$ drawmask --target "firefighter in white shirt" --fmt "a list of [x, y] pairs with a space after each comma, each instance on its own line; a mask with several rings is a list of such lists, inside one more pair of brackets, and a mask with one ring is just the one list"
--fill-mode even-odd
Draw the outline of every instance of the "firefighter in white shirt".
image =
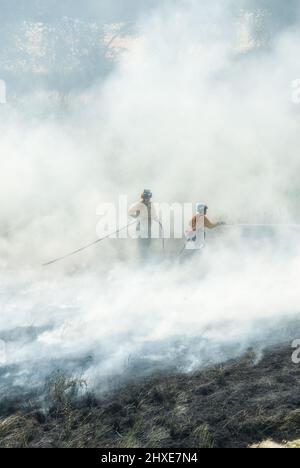
[[162, 228], [161, 224], [152, 201], [152, 194], [151, 190], [144, 190], [141, 196], [141, 200], [130, 207], [129, 212], [129, 216], [138, 219], [137, 228], [139, 244], [140, 252], [142, 257], [145, 258], [149, 255], [149, 251], [151, 243], [152, 235], [152, 227], [153, 221], [158, 222]]

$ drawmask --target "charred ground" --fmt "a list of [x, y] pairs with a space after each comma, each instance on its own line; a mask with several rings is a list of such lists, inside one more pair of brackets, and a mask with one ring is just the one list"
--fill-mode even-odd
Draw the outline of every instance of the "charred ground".
[[83, 382], [58, 374], [47, 383], [48, 407], [42, 411], [33, 402], [33, 394], [14, 401], [2, 400], [0, 426], [0, 447], [115, 447], [194, 448], [246, 447], [266, 439], [271, 439], [278, 442], [300, 438], [300, 366], [291, 363], [291, 346], [273, 348], [267, 351], [259, 362], [255, 362], [255, 353], [249, 352], [238, 360], [193, 374], [157, 375], [138, 382], [125, 385], [109, 394], [98, 398], [90, 394], [79, 395]]

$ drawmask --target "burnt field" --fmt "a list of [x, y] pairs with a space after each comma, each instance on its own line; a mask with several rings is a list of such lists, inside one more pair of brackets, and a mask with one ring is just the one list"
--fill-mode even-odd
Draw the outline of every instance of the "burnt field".
[[150, 377], [144, 377], [133, 383], [127, 383], [116, 389], [99, 397], [89, 393], [84, 381], [57, 374], [48, 379], [43, 395], [32, 393], [13, 399], [1, 399], [0, 447], [114, 447], [129, 448], [133, 447], [160, 448], [244, 448], [267, 439], [280, 443], [300, 438], [300, 366], [293, 363], [291, 359], [292, 351], [290, 345], [269, 348], [257, 363], [257, 354], [250, 351], [241, 358], [191, 374], [166, 373], [160, 372]]

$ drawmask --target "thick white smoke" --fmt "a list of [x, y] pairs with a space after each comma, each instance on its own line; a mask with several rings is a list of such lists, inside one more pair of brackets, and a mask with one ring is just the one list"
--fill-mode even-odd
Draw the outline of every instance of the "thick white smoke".
[[106, 375], [122, 373], [138, 356], [155, 365], [158, 361], [184, 369], [191, 369], [237, 355], [257, 341], [262, 347], [290, 336], [279, 324], [295, 319], [299, 308], [298, 292], [300, 228], [284, 228], [272, 230], [225, 228], [208, 237], [208, 251], [184, 263], [175, 258], [181, 243], [167, 242], [167, 261], [141, 265], [131, 258], [132, 241], [110, 241], [49, 269], [41, 268], [42, 263], [94, 239], [97, 220], [96, 211], [100, 202], [116, 202], [119, 194], [127, 194], [133, 202], [144, 187], [151, 187], [158, 202], [186, 202], [207, 201], [211, 218], [223, 218], [230, 223], [297, 223], [299, 195], [297, 176], [300, 164], [297, 149], [300, 143], [299, 115], [292, 101], [292, 82], [300, 75], [296, 61], [300, 38], [296, 28], [285, 29], [275, 37], [271, 46], [246, 52], [240, 51], [238, 19], [230, 12], [231, 2], [190, 1], [176, 5], [167, 3], [139, 21], [129, 49], [106, 80], [72, 97], [64, 114], [47, 112], [47, 94], [39, 90], [24, 101], [21, 107], [9, 106], [1, 108], [1, 167], [0, 182], [2, 233], [0, 241], [2, 290], [1, 299], [0, 338], [6, 342], [6, 366], [21, 365], [12, 375], [14, 384], [41, 376], [35, 369], [43, 369], [44, 374], [58, 366], [68, 368], [70, 362], [82, 362], [86, 377], [93, 382]]

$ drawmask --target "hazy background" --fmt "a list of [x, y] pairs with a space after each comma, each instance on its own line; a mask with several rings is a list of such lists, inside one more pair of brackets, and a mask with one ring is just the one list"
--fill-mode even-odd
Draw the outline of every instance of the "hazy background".
[[0, 198], [0, 259], [1, 297], [0, 338], [4, 341], [6, 351], [1, 380], [2, 387], [37, 383], [49, 372], [59, 367], [83, 372], [90, 382], [96, 383], [100, 377], [178, 364], [178, 370], [190, 370], [237, 355], [255, 343], [258, 350], [270, 343], [296, 338], [299, 301], [297, 286], [299, 275], [299, 228], [250, 229], [226, 228], [210, 236], [206, 253], [181, 265], [175, 257], [183, 244], [169, 240], [166, 244], [166, 260], [162, 261], [159, 245], [152, 263], [144, 266], [135, 258], [133, 241], [109, 241], [87, 252], [48, 269], [40, 267], [43, 262], [74, 249], [96, 238], [97, 208], [102, 202], [115, 202], [120, 194], [127, 194], [131, 202], [136, 201], [143, 188], [152, 188], [157, 202], [208, 202], [212, 219], [224, 219], [230, 223], [264, 223], [295, 224], [299, 223], [299, 106], [292, 102], [292, 82], [299, 77], [299, 1], [291, 1], [286, 5], [278, 1], [184, 1], [125, 1], [98, 1], [17, 1], [1, 2], [0, 39], [0, 77], [7, 83], [7, 104], [0, 107]]

